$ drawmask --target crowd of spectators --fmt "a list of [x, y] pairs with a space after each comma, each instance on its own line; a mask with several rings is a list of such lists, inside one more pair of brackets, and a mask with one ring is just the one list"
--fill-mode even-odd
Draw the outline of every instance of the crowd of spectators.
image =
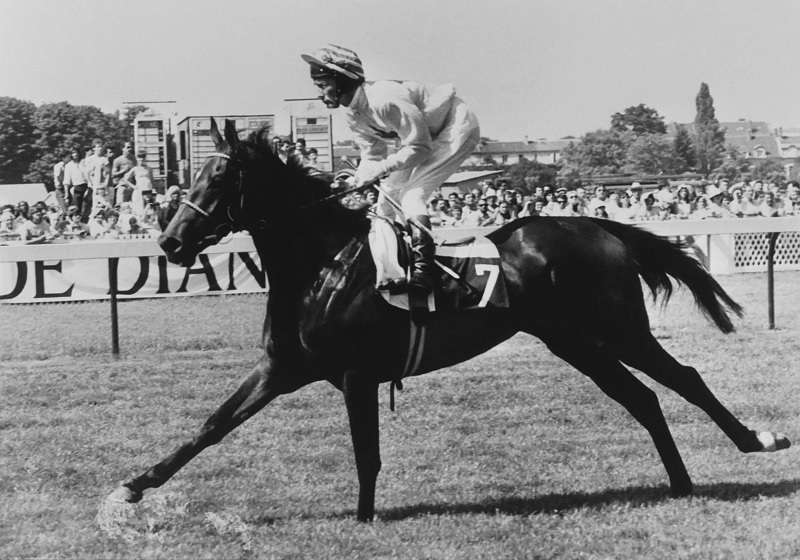
[[[114, 147], [97, 139], [86, 149], [77, 146], [60, 154], [60, 159], [53, 169], [54, 195], [52, 202], [38, 201], [32, 204], [26, 201], [0, 207], [0, 242], [19, 241], [26, 243], [39, 243], [55, 240], [100, 239], [126, 239], [159, 236], [177, 211], [183, 192], [178, 186], [172, 186], [163, 194], [157, 193], [152, 170], [146, 162], [146, 151], [139, 151], [134, 158], [132, 143], [125, 143], [118, 154]], [[319, 168], [318, 149], [307, 148], [305, 140], [299, 137], [294, 143], [289, 139], [276, 136], [273, 140], [274, 148], [284, 162], [291, 159], [306, 167]]]
[[[468, 192], [451, 191], [447, 196], [437, 193], [430, 199], [428, 209], [434, 227], [497, 227], [524, 216], [594, 216], [623, 222], [800, 215], [800, 184], [796, 181], [781, 184], [757, 180], [732, 185], [724, 179], [719, 181], [672, 184], [665, 181], [656, 188], [645, 189], [636, 182], [628, 188], [611, 188], [599, 185], [572, 189], [536, 186], [527, 195], [503, 182], [484, 181]], [[147, 164], [145, 151], [134, 157], [131, 143], [125, 143], [118, 156], [114, 148], [96, 139], [87, 151], [76, 147], [64, 153], [54, 168], [55, 199], [49, 205], [42, 200], [31, 205], [25, 201], [0, 207], [0, 241], [44, 242], [55, 239], [120, 239], [158, 236], [178, 210], [183, 192], [174, 185], [163, 194], [156, 193], [152, 171]], [[318, 168], [318, 154], [315, 148], [307, 149], [304, 139], [291, 140], [275, 136], [272, 142], [282, 161], [293, 160], [306, 167]], [[375, 205], [379, 194], [374, 187], [347, 195], [344, 202], [350, 206]]]
[[0, 207], [0, 241], [20, 241], [26, 243], [41, 243], [53, 240], [102, 239], [115, 239], [157, 237], [177, 211], [183, 193], [179, 187], [173, 185], [163, 194], [157, 193], [152, 171], [146, 161], [146, 152], [141, 151], [134, 157], [131, 143], [125, 143], [118, 156], [113, 146], [108, 146], [98, 139], [86, 150], [76, 147], [64, 152], [53, 169], [54, 195], [50, 202], [40, 201], [31, 204], [22, 200], [15, 206], [11, 204]]
[[436, 227], [494, 227], [503, 225], [516, 218], [528, 216], [592, 216], [623, 222], [726, 218], [800, 216], [800, 184], [795, 180], [782, 185], [757, 180], [730, 185], [725, 179], [715, 182], [670, 185], [667, 181], [653, 189], [645, 189], [636, 182], [628, 188], [613, 189], [602, 185], [573, 189], [545, 187], [534, 187], [532, 194], [523, 194], [517, 190], [504, 185], [497, 186], [490, 181], [483, 182], [469, 192], [451, 192], [446, 196], [439, 194], [432, 196], [428, 210]]
[[305, 167], [319, 169], [318, 152], [317, 148], [307, 148], [305, 139], [301, 137], [297, 139], [294, 143], [288, 138], [282, 138], [279, 136], [275, 136], [272, 141], [274, 152], [278, 154], [280, 158], [284, 163], [292, 159]]

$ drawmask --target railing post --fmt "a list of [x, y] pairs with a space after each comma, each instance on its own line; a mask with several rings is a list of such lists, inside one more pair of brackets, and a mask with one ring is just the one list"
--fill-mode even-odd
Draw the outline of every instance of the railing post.
[[118, 314], [117, 302], [118, 276], [118, 270], [119, 258], [108, 258], [109, 276], [109, 287], [111, 314], [112, 348], [112, 354], [118, 357], [120, 352], [119, 341]]
[[777, 239], [781, 232], [772, 232], [768, 234], [769, 242], [767, 260], [768, 258], [767, 269], [768, 293], [768, 328], [772, 331], [775, 327], [774, 291], [774, 256]]

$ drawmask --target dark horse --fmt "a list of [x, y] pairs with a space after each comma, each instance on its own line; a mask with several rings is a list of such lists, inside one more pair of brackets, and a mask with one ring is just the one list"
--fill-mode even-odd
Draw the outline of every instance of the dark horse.
[[[277, 397], [323, 379], [342, 391], [348, 413], [360, 487], [357, 514], [359, 520], [373, 519], [376, 482], [381, 465], [379, 449], [378, 387], [399, 377], [406, 361], [410, 334], [408, 312], [388, 305], [375, 289], [375, 265], [366, 241], [371, 222], [364, 210], [350, 209], [332, 199], [329, 182], [292, 163], [285, 164], [271, 151], [265, 131], [240, 141], [232, 123], [226, 120], [224, 140], [213, 122], [211, 133], [218, 151], [208, 157], [184, 203], [158, 241], [171, 262], [191, 267], [198, 253], [232, 229], [250, 232], [269, 279], [269, 293], [263, 335], [265, 352], [241, 386], [211, 415], [197, 435], [142, 474], [127, 481], [110, 495], [111, 500], [137, 502], [146, 489], [160, 487], [201, 451], [217, 442]], [[694, 368], [680, 364], [663, 349], [651, 333], [640, 276], [653, 294], [669, 299], [673, 285], [668, 275], [690, 289], [701, 311], [725, 333], [733, 330], [728, 311], [741, 315], [741, 309], [703, 268], [677, 244], [632, 226], [593, 218], [528, 218], [515, 221], [486, 235], [499, 249], [510, 307], [435, 312], [427, 318], [425, 350], [418, 373], [430, 372], [470, 359], [522, 331], [540, 338], [552, 352], [592, 379], [609, 396], [620, 404], [649, 431], [667, 472], [674, 496], [691, 494], [692, 483], [655, 395], [624, 366], [638, 369], [706, 412], [742, 453], [787, 449], [791, 443], [781, 434], [749, 430], [716, 399]]]

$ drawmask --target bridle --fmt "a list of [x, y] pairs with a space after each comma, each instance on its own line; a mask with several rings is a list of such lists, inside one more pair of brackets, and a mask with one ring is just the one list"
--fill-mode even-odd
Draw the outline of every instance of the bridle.
[[210, 214], [192, 202], [183, 198], [180, 203], [189, 207], [206, 218], [210, 218]]
[[[231, 232], [241, 231], [243, 228], [239, 226], [233, 216], [233, 202], [229, 202], [227, 210], [227, 214], [228, 220], [221, 223], [216, 227], [214, 235], [205, 238], [213, 243], [218, 243]], [[364, 190], [372, 184], [364, 184], [359, 186], [343, 190], [306, 205], [299, 208], [300, 211], [341, 198], [351, 193]], [[207, 220], [211, 217], [209, 212], [192, 202], [186, 198], [182, 198], [180, 204], [188, 207]], [[240, 170], [237, 188], [239, 195], [239, 205], [237, 212], [242, 213], [244, 206], [244, 195], [243, 191], [244, 179], [244, 171]], [[230, 161], [232, 156], [222, 152], [211, 152], [205, 158], [218, 157]], [[259, 227], [263, 229], [266, 225], [262, 219]]]
[[[214, 235], [206, 238], [214, 241], [214, 243], [218, 243], [231, 232], [237, 232], [243, 228], [238, 227], [232, 215], [232, 203], [229, 203], [227, 210], [228, 221], [222, 222], [216, 227]], [[190, 208], [199, 214], [204, 218], [209, 219], [210, 213], [186, 198], [182, 198], [180, 204]], [[240, 194], [240, 211], [243, 206], [243, 187], [244, 171], [239, 171], [239, 180], [237, 188]], [[206, 159], [213, 157], [219, 157], [229, 161], [231, 159], [230, 155], [220, 152], [212, 152], [206, 156]], [[219, 232], [226, 229], [230, 230], [224, 233]]]

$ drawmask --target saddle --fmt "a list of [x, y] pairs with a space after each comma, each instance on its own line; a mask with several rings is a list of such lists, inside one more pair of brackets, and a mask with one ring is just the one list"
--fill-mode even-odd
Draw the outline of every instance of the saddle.
[[[495, 244], [483, 237], [472, 237], [461, 240], [436, 244], [436, 266], [439, 272], [437, 281], [433, 291], [427, 298], [427, 307], [430, 312], [449, 310], [476, 309], [490, 306], [502, 308], [508, 307], [508, 296], [498, 251]], [[369, 237], [370, 249], [377, 269], [376, 284], [379, 292], [388, 303], [396, 307], [407, 310], [411, 308], [408, 293], [397, 294], [384, 287], [396, 283], [403, 283], [408, 280], [411, 257], [410, 232], [402, 225], [377, 216], [373, 221]], [[412, 302], [415, 308], [418, 302]]]

